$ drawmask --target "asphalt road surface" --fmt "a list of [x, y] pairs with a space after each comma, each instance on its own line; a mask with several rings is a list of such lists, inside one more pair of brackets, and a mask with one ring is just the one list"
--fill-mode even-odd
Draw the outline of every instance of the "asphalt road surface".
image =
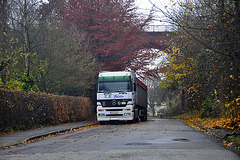
[[164, 119], [157, 120], [152, 120], [144, 123], [128, 124], [121, 124], [101, 125], [85, 129], [68, 134], [37, 141], [33, 143], [19, 145], [13, 148], [0, 150], [0, 160], [17, 159], [32, 160], [53, 159], [58, 160], [62, 159], [87, 160], [95, 160], [99, 159], [104, 160], [131, 160], [135, 159], [142, 160], [239, 160], [240, 157], [227, 149], [209, 139], [206, 135], [201, 132], [198, 132], [180, 121]]

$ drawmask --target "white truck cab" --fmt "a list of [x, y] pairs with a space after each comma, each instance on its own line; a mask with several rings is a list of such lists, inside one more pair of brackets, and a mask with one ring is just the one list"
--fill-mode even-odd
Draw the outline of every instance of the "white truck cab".
[[142, 83], [140, 84], [135, 75], [133, 71], [118, 71], [112, 72], [104, 71], [99, 73], [98, 81], [97, 102], [97, 119], [99, 122], [116, 121], [135, 121], [139, 119], [143, 120], [147, 120], [147, 90], [146, 86]]

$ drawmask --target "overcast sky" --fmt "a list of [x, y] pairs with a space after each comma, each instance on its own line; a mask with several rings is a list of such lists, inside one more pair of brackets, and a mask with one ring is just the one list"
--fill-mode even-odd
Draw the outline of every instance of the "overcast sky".
[[155, 18], [156, 20], [150, 24], [156, 25], [167, 24], [159, 21], [161, 20], [164, 21], [164, 17], [165, 18], [161, 12], [160, 9], [164, 10], [167, 5], [167, 8], [170, 8], [171, 7], [171, 3], [170, 0], [135, 0], [135, 3], [138, 8], [139, 8], [139, 12], [143, 13], [144, 14], [148, 15], [151, 9], [153, 8], [155, 12]]
[[151, 9], [153, 6], [154, 5], [159, 8], [161, 8], [167, 6], [171, 4], [170, 1], [171, 0], [135, 0], [136, 5], [140, 7], [138, 8], [145, 9]]

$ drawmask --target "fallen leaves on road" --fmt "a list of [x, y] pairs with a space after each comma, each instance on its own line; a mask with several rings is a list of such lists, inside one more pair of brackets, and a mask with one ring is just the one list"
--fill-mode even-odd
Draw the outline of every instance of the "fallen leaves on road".
[[[191, 127], [195, 128], [196, 130], [203, 131], [208, 134], [207, 129], [219, 129], [236, 130], [240, 130], [240, 121], [239, 119], [227, 118], [228, 117], [220, 118], [212, 118], [208, 117], [204, 118], [198, 118], [200, 117], [200, 113], [198, 112], [194, 112], [196, 113], [186, 113], [179, 116], [174, 117], [174, 119], [176, 119], [182, 121], [186, 123]], [[225, 139], [223, 142], [225, 143], [223, 144], [229, 147], [230, 146], [240, 149], [240, 144], [235, 142], [231, 141]], [[239, 139], [239, 135], [237, 135], [238, 137]]]
[[234, 146], [232, 147], [237, 146], [238, 146], [238, 149], [240, 149], [240, 135], [231, 135], [227, 137], [226, 140], [225, 142], [224, 140], [224, 145], [227, 145], [229, 147], [230, 146]]
[[204, 118], [199, 118], [200, 116], [199, 112], [194, 112], [196, 113], [186, 113], [182, 115], [174, 117], [176, 119], [183, 121], [193, 127], [203, 129], [234, 129], [239, 130], [240, 128], [240, 121], [236, 119], [224, 117], [225, 118], [212, 118], [208, 117]]
[[95, 125], [90, 125], [82, 127], [81, 127], [74, 129], [71, 128], [71, 129], [67, 131], [61, 132], [56, 133], [47, 135], [48, 136], [43, 136], [39, 138], [31, 140], [26, 141], [23, 143], [28, 143], [30, 141], [31, 142], [39, 140], [44, 139], [55, 137], [61, 135], [69, 134], [70, 133], [85, 129], [95, 127], [101, 126], [98, 124], [93, 124]]

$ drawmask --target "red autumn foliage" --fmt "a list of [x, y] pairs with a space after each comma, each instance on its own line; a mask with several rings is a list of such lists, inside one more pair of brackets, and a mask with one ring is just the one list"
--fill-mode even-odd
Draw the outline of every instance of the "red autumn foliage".
[[[148, 52], [143, 54], [139, 54], [139, 50], [146, 48], [149, 46], [147, 39], [142, 38], [145, 33], [143, 28], [148, 22], [150, 18], [144, 21], [141, 21], [135, 11], [134, 13], [133, 1], [129, 0], [125, 1], [117, 0], [70, 0], [64, 4], [64, 6], [61, 10], [61, 14], [63, 18], [67, 25], [73, 27], [78, 30], [85, 33], [84, 37], [89, 43], [91, 50], [91, 54], [95, 56], [98, 62], [99, 62], [103, 65], [101, 70], [124, 70], [126, 66], [135, 70], [147, 70], [146, 66], [150, 63], [152, 59], [156, 57], [154, 52]], [[79, 35], [79, 38], [83, 38], [83, 35]]]

